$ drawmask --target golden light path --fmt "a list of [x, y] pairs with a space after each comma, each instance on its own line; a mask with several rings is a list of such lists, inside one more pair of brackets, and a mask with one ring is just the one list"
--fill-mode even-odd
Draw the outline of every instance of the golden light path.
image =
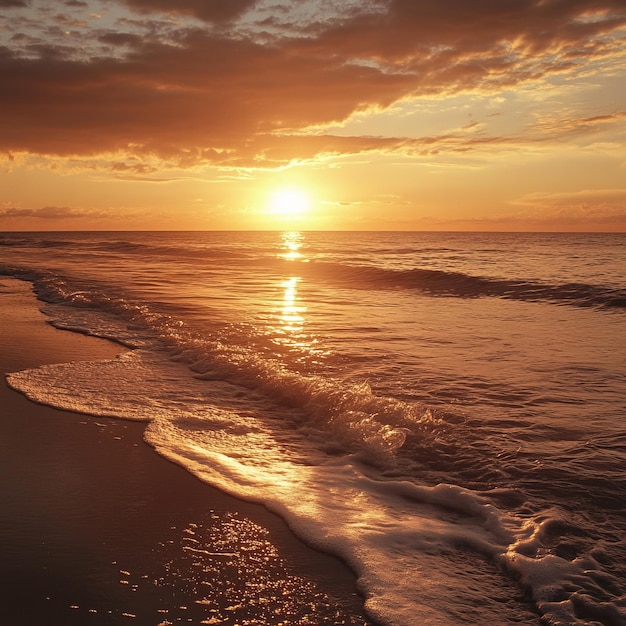
[[278, 255], [286, 260], [296, 261], [294, 260], [304, 260], [301, 251], [303, 238], [301, 233], [293, 231], [282, 233], [281, 238], [282, 239], [281, 244], [284, 251]]

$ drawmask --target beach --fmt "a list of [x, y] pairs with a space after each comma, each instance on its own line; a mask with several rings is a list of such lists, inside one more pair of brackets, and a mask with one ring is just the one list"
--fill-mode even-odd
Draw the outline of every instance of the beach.
[[189, 472], [157, 455], [141, 438], [146, 424], [61, 411], [32, 402], [7, 386], [4, 374], [51, 363], [113, 359], [126, 349], [112, 342], [54, 328], [47, 323], [28, 283], [3, 277], [0, 281], [0, 365], [3, 374], [0, 389], [0, 571], [0, 620], [13, 626], [132, 623], [150, 625], [177, 623], [210, 624], [367, 624], [353, 574], [342, 561], [307, 547], [292, 534], [285, 523], [263, 507], [233, 498], [195, 479]]

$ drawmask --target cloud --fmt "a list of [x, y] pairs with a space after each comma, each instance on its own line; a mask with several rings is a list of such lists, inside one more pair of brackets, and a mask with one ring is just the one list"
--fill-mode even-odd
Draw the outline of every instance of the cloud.
[[66, 218], [73, 218], [92, 217], [93, 214], [87, 211], [83, 211], [76, 209], [65, 207], [46, 206], [41, 208], [0, 207], [0, 219], [19, 218], [53, 219]]
[[554, 135], [578, 134], [596, 132], [603, 129], [626, 121], [626, 110], [616, 112], [608, 114], [589, 116], [577, 116], [570, 110], [565, 110], [554, 113], [537, 121], [534, 127], [542, 133]]
[[219, 22], [233, 19], [254, 6], [257, 0], [138, 0], [123, 0], [124, 3], [134, 10], [145, 13], [160, 12], [182, 15], [190, 15], [208, 22]]
[[132, 33], [112, 32], [106, 32], [98, 36], [98, 41], [105, 44], [109, 44], [115, 46], [127, 45], [136, 48], [140, 47], [144, 40], [140, 35]]
[[[144, 227], [146, 223], [159, 219], [161, 215], [153, 209], [125, 208], [122, 213], [119, 209], [111, 208], [81, 208], [66, 206], [21, 207], [8, 203], [0, 206], [0, 221], [7, 230], [40, 230], [47, 230], [51, 228], [60, 230], [91, 229], [95, 226], [107, 228], [119, 228], [122, 224], [124, 228], [137, 229]], [[176, 219], [180, 220], [180, 215], [176, 214]]]
[[569, 211], [576, 210], [582, 215], [587, 214], [591, 208], [598, 216], [600, 211], [606, 215], [626, 213], [626, 188], [622, 189], [590, 189], [573, 192], [543, 193], [538, 192], [527, 195], [517, 200], [515, 204], [543, 209], [552, 209], [556, 210], [565, 209]]
[[28, 6], [26, 0], [0, 0], [0, 8], [19, 8]]
[[[99, 28], [72, 40], [0, 48], [0, 72], [9, 88], [0, 92], [0, 150], [44, 155], [88, 157], [106, 153], [123, 153], [140, 158], [156, 157], [181, 166], [209, 163], [239, 166], [275, 166], [321, 154], [384, 149], [407, 149], [408, 138], [351, 138], [305, 135], [306, 128], [327, 126], [371, 107], [385, 108], [404, 98], [478, 90], [494, 92], [529, 81], [580, 70], [599, 60], [625, 51], [614, 34], [617, 28], [626, 28], [626, 11], [622, 0], [571, 0], [560, 2], [482, 0], [470, 3], [465, 0], [392, 0], [362, 4], [367, 8], [299, 24], [297, 30], [271, 35], [253, 20], [253, 0], [224, 2], [200, 0], [124, 0], [123, 5], [142, 13], [141, 32], [125, 20], [126, 29], [108, 30]], [[182, 22], [162, 40], [146, 35], [161, 13], [191, 16], [221, 24], [220, 29]], [[79, 57], [89, 35], [94, 43], [111, 45], [119, 51], [116, 56]], [[247, 12], [248, 26], [231, 21]], [[588, 119], [587, 126], [604, 122]], [[296, 24], [294, 15], [284, 23]], [[421, 139], [423, 150], [429, 138]]]
[[[550, 232], [623, 232], [626, 228], [626, 189], [599, 189], [574, 192], [537, 193], [529, 194], [511, 203], [509, 209], [492, 215], [453, 218], [443, 215], [427, 215], [395, 222], [395, 226], [400, 229], [410, 228], [422, 230], [523, 231]], [[384, 228], [386, 223], [381, 218], [380, 225]]]
[[595, 229], [603, 227], [613, 229], [626, 227], [626, 188], [622, 189], [590, 189], [573, 192], [545, 193], [537, 193], [529, 194], [512, 203], [517, 206], [523, 207], [523, 211], [516, 215], [516, 219], [524, 219], [539, 223], [567, 223], [573, 227]]

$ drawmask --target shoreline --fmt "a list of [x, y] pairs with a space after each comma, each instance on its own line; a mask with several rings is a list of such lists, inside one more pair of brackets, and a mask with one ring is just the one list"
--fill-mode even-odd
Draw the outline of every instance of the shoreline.
[[2, 276], [0, 280], [0, 305], [3, 321], [0, 331], [1, 406], [0, 431], [0, 495], [3, 505], [0, 517], [1, 617], [15, 626], [34, 624], [58, 625], [110, 624], [113, 618], [153, 626], [183, 621], [196, 624], [232, 624], [238, 621], [259, 624], [373, 624], [365, 615], [353, 572], [340, 559], [311, 549], [294, 536], [283, 520], [260, 505], [238, 500], [198, 480], [187, 471], [158, 455], [142, 438], [146, 423], [93, 417], [54, 409], [31, 401], [7, 386], [5, 373], [57, 362], [110, 359], [126, 350], [113, 342], [53, 328], [39, 310], [30, 283]]

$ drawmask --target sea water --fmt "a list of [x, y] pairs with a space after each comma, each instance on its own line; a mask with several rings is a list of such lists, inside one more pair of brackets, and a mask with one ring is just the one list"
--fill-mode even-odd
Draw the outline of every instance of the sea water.
[[58, 328], [109, 338], [132, 349], [114, 360], [50, 365], [8, 375], [9, 384], [37, 402], [94, 415], [146, 421], [145, 440], [161, 454], [231, 495], [261, 503], [282, 516], [305, 542], [343, 558], [357, 574], [368, 613], [384, 625], [522, 623], [617, 625], [626, 622], [626, 234], [366, 233], [253, 232], [99, 233], [6, 233], [0, 236], [0, 274], [31, 281], [47, 315]]

